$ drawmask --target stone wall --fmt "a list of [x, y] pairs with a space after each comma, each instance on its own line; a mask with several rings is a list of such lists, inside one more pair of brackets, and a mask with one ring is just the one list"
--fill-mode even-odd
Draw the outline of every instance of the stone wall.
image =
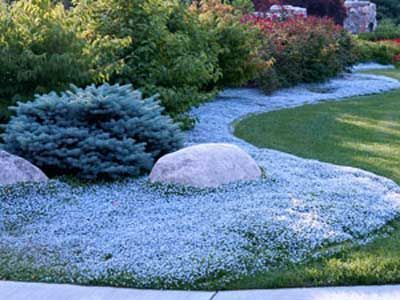
[[344, 22], [344, 28], [351, 32], [355, 34], [365, 32], [371, 32], [375, 30], [377, 26], [377, 21], [376, 4], [369, 1], [345, 0], [345, 5], [347, 12], [347, 17]]

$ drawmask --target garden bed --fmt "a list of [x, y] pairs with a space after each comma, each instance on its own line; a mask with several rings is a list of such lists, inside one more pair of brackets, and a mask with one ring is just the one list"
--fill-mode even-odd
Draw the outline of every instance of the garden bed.
[[227, 283], [242, 276], [278, 267], [289, 262], [299, 262], [328, 245], [355, 240], [363, 240], [397, 216], [400, 209], [400, 188], [392, 181], [361, 170], [308, 160], [273, 150], [259, 149], [233, 136], [230, 127], [233, 122], [249, 114], [282, 109], [328, 100], [338, 100], [353, 96], [383, 92], [400, 87], [399, 81], [378, 76], [361, 74], [349, 74], [318, 86], [325, 93], [315, 92], [306, 85], [280, 91], [271, 96], [266, 96], [256, 89], [232, 89], [224, 91], [216, 100], [191, 111], [198, 121], [195, 128], [187, 134], [186, 143], [221, 142], [235, 143], [249, 152], [266, 172], [266, 177], [253, 183], [231, 184], [218, 189], [198, 190], [151, 186], [145, 177], [112, 183], [100, 183], [89, 185], [75, 185], [60, 181], [53, 181], [48, 184], [5, 187], [0, 190], [0, 279], [10, 279], [159, 288], [221, 288]]

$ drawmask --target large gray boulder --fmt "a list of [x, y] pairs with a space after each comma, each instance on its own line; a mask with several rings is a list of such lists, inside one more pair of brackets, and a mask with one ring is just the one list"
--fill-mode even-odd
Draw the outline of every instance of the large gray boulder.
[[261, 176], [261, 171], [257, 164], [248, 154], [238, 147], [232, 144], [214, 143], [201, 144], [185, 148], [170, 154], [168, 154], [160, 158], [155, 165], [150, 175], [150, 181], [154, 183], [157, 182], [167, 184], [172, 184], [190, 186], [203, 188], [204, 187], [217, 187], [223, 184], [239, 181], [255, 180]]
[[41, 182], [49, 180], [44, 173], [38, 168], [26, 160], [20, 157], [16, 156], [4, 151], [0, 150], [0, 185], [5, 185], [18, 183], [23, 182]]

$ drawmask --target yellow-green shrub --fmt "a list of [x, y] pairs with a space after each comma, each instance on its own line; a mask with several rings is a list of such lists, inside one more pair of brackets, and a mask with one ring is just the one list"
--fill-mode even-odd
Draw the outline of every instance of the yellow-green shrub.
[[359, 62], [363, 62], [374, 61], [378, 63], [385, 64], [392, 64], [396, 56], [400, 55], [400, 45], [390, 41], [386, 41], [376, 42], [363, 40], [359, 39], [355, 39], [355, 54]]
[[0, 98], [8, 99], [16, 95], [29, 96], [37, 92], [46, 92], [52, 90], [62, 90], [71, 83], [80, 85], [90, 81], [90, 64], [84, 51], [85, 41], [79, 38], [76, 29], [73, 25], [72, 20], [61, 4], [54, 5], [51, 0], [27, 0], [25, 1], [16, 1], [11, 4], [0, 3]]
[[161, 101], [169, 114], [176, 116], [193, 106], [209, 99], [220, 86], [243, 84], [256, 75], [257, 65], [254, 61], [254, 53], [257, 48], [257, 41], [254, 34], [255, 30], [240, 22], [241, 16], [240, 10], [216, 0], [200, 1], [197, 6], [186, 4], [179, 0], [90, 0], [79, 2], [75, 13], [81, 16], [90, 32], [88, 42], [92, 44], [92, 38], [107, 37], [118, 39], [131, 39], [131, 44], [119, 49], [118, 58], [124, 63], [120, 73], [115, 73], [110, 79], [115, 82], [128, 82], [143, 89], [146, 96], [159, 92]]

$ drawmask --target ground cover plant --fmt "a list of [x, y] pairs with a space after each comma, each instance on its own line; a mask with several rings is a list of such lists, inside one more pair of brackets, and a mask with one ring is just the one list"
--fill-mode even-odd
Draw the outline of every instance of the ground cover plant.
[[69, 91], [60, 94], [52, 93], [39, 96], [33, 101], [25, 103], [19, 103], [15, 110], [15, 115], [8, 124], [3, 136], [4, 142], [4, 149], [9, 152], [25, 158], [44, 170], [47, 174], [68, 175], [89, 179], [104, 178], [116, 178], [122, 176], [138, 176], [150, 170], [157, 159], [163, 155], [178, 149], [183, 146], [183, 137], [178, 128], [169, 117], [162, 115], [163, 109], [158, 105], [156, 97], [143, 99], [141, 92], [132, 90], [131, 85], [111, 85], [105, 84], [97, 87], [93, 85], [83, 89], [74, 87]]
[[[341, 102], [332, 102], [273, 112], [252, 117], [243, 121], [236, 127], [235, 134], [260, 147], [266, 147], [294, 154], [303, 157], [317, 159], [337, 164], [358, 167], [390, 178], [400, 184], [400, 149], [398, 143], [400, 132], [399, 124], [400, 120], [400, 90], [383, 94], [351, 99]], [[397, 219], [387, 227], [388, 231], [383, 234], [379, 234], [377, 239], [363, 246], [345, 245], [336, 250], [334, 254], [327, 258], [320, 258], [304, 264], [291, 265], [275, 271], [242, 278], [228, 285], [228, 288], [259, 288], [330, 285], [385, 284], [400, 282], [400, 265], [398, 257], [400, 250], [400, 223]], [[400, 79], [399, 70], [378, 70], [368, 72]]]
[[[395, 218], [400, 210], [400, 187], [390, 180], [359, 170], [325, 164], [255, 147], [234, 137], [230, 130], [231, 123], [247, 114], [292, 107], [327, 100], [386, 91], [400, 87], [399, 81], [359, 74], [343, 74], [356, 59], [352, 37], [332, 20], [318, 18], [268, 19], [251, 16], [252, 8], [246, 0], [223, 1], [219, 0], [182, 1], [176, 0], [97, 0], [75, 1], [69, 10], [51, 0], [29, 0], [1, 5], [0, 26], [1, 66], [5, 71], [0, 78], [0, 123], [11, 117], [8, 105], [20, 100], [3, 136], [6, 150], [21, 156], [42, 168], [50, 175], [67, 175], [71, 177], [57, 177], [47, 183], [0, 186], [0, 279], [108, 285], [148, 288], [186, 288], [217, 289], [233, 286], [246, 287], [253, 278], [261, 286], [289, 284], [298, 268], [302, 273], [292, 285], [333, 283], [332, 275], [346, 280], [345, 267], [335, 273], [322, 265], [329, 260], [314, 261], [319, 270], [299, 268], [297, 263], [325, 254], [336, 247], [354, 249], [354, 244], [367, 243], [377, 232], [387, 234], [383, 226]], [[183, 146], [183, 137], [171, 118], [193, 125], [190, 120], [199, 120], [198, 124], [185, 134], [185, 143], [226, 142], [239, 145], [256, 159], [265, 174], [259, 181], [235, 183], [214, 189], [199, 189], [154, 185], [142, 174], [148, 172], [157, 158]], [[396, 272], [382, 266], [382, 272], [368, 272], [369, 261], [354, 266], [353, 279], [371, 283], [379, 276], [387, 283], [397, 279]], [[384, 58], [388, 63], [396, 60], [397, 42], [385, 40], [377, 49], [361, 48], [361, 60]], [[378, 142], [385, 142], [397, 132], [395, 112], [397, 103], [389, 100], [390, 112], [381, 123], [366, 126], [384, 131]], [[214, 99], [217, 91], [233, 86], [259, 86], [268, 93], [284, 87], [313, 82], [326, 83], [295, 87], [268, 96], [253, 88], [227, 89]], [[330, 5], [342, 5], [341, 1], [318, 1], [320, 14], [341, 18], [341, 10], [333, 11]], [[363, 253], [340, 252], [352, 259], [363, 258]], [[128, 178], [104, 181], [81, 181], [81, 179], [116, 179], [123, 176]], [[380, 151], [389, 156], [398, 154], [381, 147]], [[377, 246], [377, 253], [382, 252], [383, 235]], [[392, 264], [393, 254], [381, 263]], [[386, 109], [379, 107], [376, 118]], [[70, 83], [78, 85], [65, 92]], [[265, 272], [270, 272], [270, 280], [265, 280]], [[359, 248], [369, 255], [370, 248]], [[397, 244], [390, 244], [395, 253]]]
[[324, 84], [293, 88], [268, 96], [255, 89], [228, 89], [217, 99], [192, 110], [191, 114], [199, 120], [193, 130], [187, 133], [186, 140], [188, 144], [220, 141], [237, 144], [249, 153], [265, 171], [266, 176], [252, 183], [235, 183], [215, 189], [200, 190], [196, 189], [156, 186], [149, 184], [146, 177], [103, 183], [79, 185], [57, 180], [37, 185], [30, 184], [1, 187], [0, 216], [2, 220], [0, 228], [0, 275], [2, 279], [66, 282], [150, 288], [184, 288], [219, 289], [244, 276], [283, 267], [306, 259], [312, 254], [321, 255], [320, 251], [330, 246], [347, 241], [365, 242], [378, 230], [398, 214], [400, 190], [398, 185], [387, 179], [362, 171], [307, 160], [271, 150], [260, 149], [235, 138], [231, 133], [230, 124], [246, 114], [298, 106], [307, 103], [358, 95], [376, 93], [400, 87], [399, 81], [368, 75], [348, 74]]

